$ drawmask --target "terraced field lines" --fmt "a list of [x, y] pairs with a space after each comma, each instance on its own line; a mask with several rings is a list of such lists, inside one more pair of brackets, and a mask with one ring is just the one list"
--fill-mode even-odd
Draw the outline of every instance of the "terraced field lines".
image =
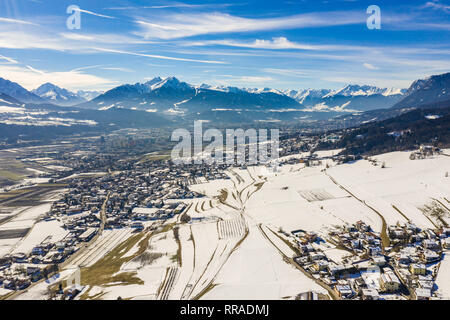
[[383, 215], [372, 207], [366, 203], [366, 201], [360, 199], [343, 186], [340, 184], [332, 177], [326, 172], [324, 173], [329, 177], [331, 181], [349, 194], [355, 199], [359, 201], [378, 215], [382, 221], [382, 228], [381, 233], [382, 247], [383, 253], [385, 249], [385, 248], [390, 246], [390, 239], [387, 232], [387, 224], [385, 219]]
[[178, 267], [171, 267], [168, 272], [168, 274], [159, 298], [158, 300], [167, 300], [174, 284], [178, 273]]
[[283, 258], [284, 260], [285, 261], [291, 264], [299, 270], [305, 275], [309, 278], [316, 282], [319, 285], [328, 291], [329, 295], [335, 300], [339, 300], [340, 299], [337, 295], [333, 290], [333, 289], [326, 284], [312, 276], [294, 261], [294, 259], [286, 256], [273, 242], [267, 235], [264, 231], [261, 224], [260, 223], [257, 227], [260, 232], [265, 239], [276, 249]]
[[412, 221], [403, 213], [394, 205], [392, 205], [393, 209], [395, 210], [401, 215], [410, 223]]
[[239, 218], [234, 219], [221, 221], [219, 221], [218, 226], [219, 235], [219, 239], [240, 238], [244, 235], [245, 231], [245, 224], [244, 220], [240, 218]]

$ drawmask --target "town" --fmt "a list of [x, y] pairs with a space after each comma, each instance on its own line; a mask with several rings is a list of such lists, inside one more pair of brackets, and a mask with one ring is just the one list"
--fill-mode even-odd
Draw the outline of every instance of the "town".
[[[438, 298], [434, 293], [435, 287], [434, 280], [438, 272], [437, 268], [442, 256], [442, 252], [450, 248], [450, 228], [444, 227], [437, 230], [421, 230], [413, 224], [389, 227], [386, 240], [390, 246], [384, 246], [382, 237], [361, 220], [355, 224], [343, 226], [331, 231], [327, 240], [320, 238], [317, 234], [300, 231], [295, 231], [291, 234], [297, 239], [297, 248], [300, 255], [293, 260], [325, 287], [334, 291], [339, 298], [344, 299], [378, 300], [382, 297], [390, 296], [400, 299], [407, 299], [428, 300], [434, 297]], [[334, 243], [348, 252], [348, 256], [337, 262], [327, 256], [323, 249], [326, 242]]]
[[[251, 165], [201, 164], [185, 164], [175, 165], [164, 153], [130, 153], [130, 148], [139, 148], [145, 144], [126, 138], [120, 138], [119, 142], [106, 142], [103, 138], [93, 142], [97, 149], [95, 153], [87, 142], [81, 149], [91, 148], [90, 152], [73, 148], [68, 152], [42, 151], [35, 153], [30, 149], [25, 155], [30, 164], [45, 165], [47, 172], [37, 171], [40, 179], [45, 178], [48, 184], [60, 186], [57, 198], [52, 200], [50, 209], [39, 217], [38, 221], [58, 221], [64, 231], [64, 236], [54, 241], [50, 235], [27, 252], [18, 252], [0, 257], [0, 287], [18, 293], [37, 283], [52, 278], [66, 266], [79, 259], [105, 230], [127, 230], [134, 234], [155, 228], [154, 222], [163, 223], [177, 216], [179, 221], [190, 223], [201, 221], [187, 215], [191, 205], [189, 201], [206, 197], [202, 192], [192, 190], [194, 185], [230, 180], [229, 169], [247, 170], [251, 167], [264, 166], [260, 163]], [[300, 230], [279, 233], [297, 254], [291, 257], [299, 269], [327, 291], [333, 299], [364, 299], [368, 300], [387, 299], [436, 299], [440, 297], [436, 291], [435, 280], [444, 251], [450, 248], [450, 229], [437, 208], [429, 208], [438, 223], [435, 229], [420, 229], [412, 223], [385, 226], [382, 232], [375, 232], [369, 225], [362, 221], [332, 228], [326, 235]], [[323, 155], [315, 151], [319, 144], [340, 139], [336, 134], [316, 135], [312, 134], [300, 135], [287, 131], [282, 134], [276, 172], [284, 167], [302, 165], [306, 168], [320, 168], [325, 173], [331, 163], [337, 166], [363, 159], [350, 154], [340, 154], [339, 150]], [[411, 152], [410, 161], [429, 158], [442, 153], [439, 149], [423, 145]], [[60, 288], [57, 296], [61, 299], [73, 299], [83, 288], [76, 287]], [[327, 246], [334, 246], [347, 253], [344, 257], [327, 256]], [[298, 293], [298, 299], [317, 299], [320, 295], [309, 293]], [[382, 169], [387, 165], [369, 157], [363, 157], [369, 163]], [[20, 185], [6, 189], [14, 191], [25, 187]], [[316, 195], [301, 195], [307, 199]]]

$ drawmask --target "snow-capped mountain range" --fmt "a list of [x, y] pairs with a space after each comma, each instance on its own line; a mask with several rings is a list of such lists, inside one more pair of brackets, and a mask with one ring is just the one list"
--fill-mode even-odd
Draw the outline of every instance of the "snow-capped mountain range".
[[282, 113], [287, 119], [295, 113], [305, 115], [316, 116], [320, 114], [330, 113], [319, 117], [332, 117], [339, 114], [351, 113], [390, 108], [394, 106], [399, 107], [409, 107], [415, 103], [427, 103], [436, 97], [440, 101], [450, 98], [449, 74], [439, 75], [422, 80], [415, 81], [409, 89], [380, 88], [373, 86], [348, 85], [338, 90], [320, 89], [282, 90], [267, 88], [240, 88], [228, 86], [192, 85], [173, 77], [162, 78], [156, 77], [145, 82], [133, 84], [125, 84], [114, 88], [103, 93], [97, 92], [80, 92], [75, 93], [50, 83], [44, 84], [31, 92], [16, 83], [0, 78], [0, 92], [12, 97], [22, 102], [38, 104], [47, 103], [62, 106], [74, 106], [78, 108], [101, 110], [107, 110], [113, 108], [140, 110], [170, 116], [192, 116], [208, 118], [215, 117], [219, 119], [226, 113], [230, 113], [256, 117], [279, 118]]
[[6, 79], [0, 78], [0, 92], [16, 99], [24, 103], [42, 103], [46, 102], [43, 99], [19, 85], [19, 84]]
[[374, 86], [370, 86], [364, 85], [365, 86], [353, 85], [347, 85], [341, 89], [333, 91], [331, 91], [322, 98], [326, 98], [339, 95], [346, 96], [361, 96], [380, 95], [387, 96], [398, 95], [402, 95], [407, 91], [403, 89], [389, 88], [379, 88]]
[[96, 91], [79, 91], [75, 93], [63, 88], [61, 88], [51, 83], [46, 83], [33, 90], [29, 91], [16, 82], [0, 78], [0, 92], [14, 98], [23, 103], [29, 103], [38, 104], [49, 103], [61, 106], [73, 106], [93, 99], [103, 93], [102, 92]]
[[90, 91], [80, 90], [76, 92], [77, 95], [82, 98], [86, 101], [89, 101], [104, 93], [103, 91]]
[[106, 109], [116, 107], [179, 114], [185, 114], [191, 112], [204, 112], [218, 110], [254, 110], [258, 111], [265, 110], [295, 110], [326, 112], [347, 112], [364, 111], [391, 107], [402, 98], [405, 90], [388, 88], [379, 88], [372, 86], [349, 85], [337, 90], [320, 89], [290, 90], [280, 90], [268, 88], [240, 88], [228, 86], [215, 86], [204, 84], [197, 86], [183, 82], [174, 77], [163, 78], [157, 77], [143, 83], [129, 84], [120, 86], [108, 91], [89, 102], [80, 105], [86, 108]]
[[[213, 97], [215, 94], [228, 101], [233, 96], [232, 100], [224, 103], [229, 107], [234, 108], [246, 107], [246, 104], [256, 105], [260, 102], [270, 108], [303, 107], [310, 109], [323, 111], [332, 110], [345, 111], [347, 106], [349, 111], [364, 111], [376, 108], [386, 108], [392, 105], [404, 94], [406, 90], [400, 89], [379, 88], [372, 86], [349, 85], [339, 90], [320, 89], [280, 90], [269, 88], [242, 88], [227, 86], [213, 86], [206, 84], [195, 86], [181, 81], [174, 77], [161, 78], [156, 77], [146, 82], [132, 85], [128, 84], [114, 88], [104, 93], [96, 91], [79, 91], [75, 93], [50, 83], [46, 83], [30, 92], [16, 83], [0, 78], [0, 91], [25, 103], [50, 103], [62, 106], [74, 106], [80, 104], [84, 107], [103, 109], [110, 107], [116, 107], [155, 110], [155, 105], [163, 103], [158, 100], [165, 100], [166, 105], [163, 109], [175, 108], [194, 99], [198, 95], [208, 96], [211, 101], [211, 110], [223, 107], [222, 103]], [[362, 104], [361, 97], [373, 97], [368, 100], [383, 100], [376, 103], [371, 102], [366, 109]], [[97, 107], [89, 102], [96, 99]], [[269, 97], [271, 102], [259, 101]], [[279, 105], [281, 99], [286, 105]], [[237, 99], [236, 95], [242, 95], [241, 99]], [[227, 98], [224, 93], [232, 96]], [[131, 95], [134, 97], [129, 101]], [[233, 105], [233, 101], [238, 104]], [[149, 95], [154, 97], [145, 97]]]
[[[127, 84], [112, 89], [97, 96], [96, 92], [83, 93], [95, 98], [74, 106], [59, 106], [55, 104], [74, 102], [81, 93], [74, 93], [50, 84], [46, 84], [31, 92], [16, 83], [0, 78], [0, 126], [4, 136], [25, 137], [32, 139], [41, 136], [48, 137], [54, 134], [81, 132], [88, 130], [106, 131], [127, 128], [148, 128], [185, 125], [199, 119], [207, 120], [218, 125], [237, 125], [255, 123], [275, 122], [314, 125], [333, 123], [356, 126], [363, 123], [392, 118], [415, 109], [444, 109], [450, 107], [450, 72], [414, 82], [407, 91], [352, 85], [339, 90], [315, 89], [281, 91], [267, 88], [257, 89], [204, 85], [194, 86], [181, 81], [173, 77], [163, 78], [158, 77], [143, 83]], [[49, 130], [37, 130], [33, 128], [44, 126]]]
[[322, 89], [312, 89], [284, 91], [285, 94], [291, 97], [309, 109], [319, 111], [327, 111], [332, 110], [342, 112], [366, 111], [376, 109], [389, 108], [401, 99], [407, 90], [392, 88], [380, 88], [373, 86], [348, 85], [338, 90]]

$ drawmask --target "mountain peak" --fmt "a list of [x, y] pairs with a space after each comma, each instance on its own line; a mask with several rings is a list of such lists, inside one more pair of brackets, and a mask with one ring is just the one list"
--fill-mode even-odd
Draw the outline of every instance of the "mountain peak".
[[87, 101], [89, 101], [95, 98], [104, 93], [105, 92], [99, 91], [92, 91], [78, 90], [76, 93], [77, 95]]
[[151, 86], [162, 81], [162, 78], [158, 76], [159, 77], [156, 77], [144, 83], [146, 85]]
[[310, 89], [290, 90], [284, 91], [285, 94], [292, 98], [293, 98], [303, 104], [305, 101], [313, 99], [319, 99], [323, 97], [331, 92], [331, 90], [327, 89], [312, 89], [308, 88]]
[[[176, 77], [171, 76], [164, 79], [162, 79], [158, 77], [160, 81], [158, 82], [153, 83], [151, 86], [151, 90], [155, 90], [163, 88], [182, 89], [180, 90], [190, 89], [194, 88], [190, 85], [184, 82], [179, 81]], [[155, 80], [156, 81], [157, 77], [151, 81]]]
[[366, 85], [348, 84], [342, 88], [337, 90], [332, 91], [323, 97], [326, 98], [336, 96], [344, 96], [348, 97], [355, 96], [362, 96], [381, 95], [385, 96], [398, 95], [404, 95], [405, 90], [401, 89], [391, 88], [381, 88], [374, 86], [370, 85]]
[[45, 88], [45, 87], [49, 88], [47, 87], [62, 89], [58, 86], [53, 84], [54, 83], [47, 82], [43, 84], [38, 88], [36, 90], [40, 88]]
[[31, 91], [33, 92], [33, 93], [38, 95], [39, 96], [46, 93], [47, 92], [53, 91], [58, 92], [64, 92], [64, 91], [68, 92], [67, 90], [60, 87], [56, 85], [49, 82], [46, 82], [37, 88]]
[[22, 102], [27, 103], [43, 103], [44, 101], [38, 96], [24, 88], [19, 84], [6, 79], [0, 78], [0, 92], [12, 97]]
[[378, 88], [373, 86], [349, 84], [338, 90], [331, 93], [329, 94], [332, 95], [355, 96], [358, 95], [368, 95], [376, 93], [377, 93], [381, 90]]
[[78, 95], [66, 89], [60, 87], [49, 82], [47, 82], [32, 91], [32, 92], [46, 101], [60, 105], [69, 106], [84, 102], [85, 99]]
[[443, 84], [444, 86], [450, 82], [450, 73], [443, 73], [445, 74], [435, 75], [431, 76], [424, 79], [419, 79], [414, 81], [411, 85], [407, 91], [407, 95], [408, 95], [418, 90], [425, 89], [430, 86], [434, 84], [439, 83]]
[[418, 107], [431, 103], [435, 103], [450, 100], [450, 73], [444, 73], [446, 74], [434, 75], [424, 79], [420, 79], [413, 82], [405, 94], [405, 98], [394, 106], [395, 109], [401, 108], [405, 108]]

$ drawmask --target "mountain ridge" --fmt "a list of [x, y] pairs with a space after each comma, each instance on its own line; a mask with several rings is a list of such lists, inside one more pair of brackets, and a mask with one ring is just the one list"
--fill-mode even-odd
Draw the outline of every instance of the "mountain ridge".
[[[207, 120], [219, 121], [225, 118], [238, 123], [243, 121], [294, 121], [307, 118], [313, 120], [338, 117], [340, 115], [347, 115], [357, 120], [359, 113], [364, 119], [366, 111], [372, 114], [382, 113], [395, 114], [397, 109], [419, 108], [423, 105], [447, 99], [450, 91], [450, 73], [448, 73], [414, 81], [408, 89], [379, 88], [374, 86], [351, 84], [336, 90], [322, 89], [280, 90], [268, 88], [241, 88], [229, 86], [214, 86], [206, 84], [194, 85], [181, 81], [175, 77], [157, 77], [133, 84], [123, 84], [100, 94], [91, 92], [94, 99], [73, 105], [73, 101], [78, 99], [77, 94], [47, 82], [31, 92], [29, 92], [18, 84], [2, 79], [12, 97], [23, 102], [20, 97], [32, 95], [32, 103], [42, 105], [50, 103], [54, 105], [71, 105], [79, 109], [108, 110], [112, 108], [138, 110], [156, 113], [167, 118], [177, 117], [181, 120], [200, 118]], [[45, 99], [33, 93], [41, 94]]]
[[46, 101], [52, 103], [63, 106], [71, 106], [86, 102], [86, 100], [75, 93], [48, 82], [43, 84], [37, 88], [31, 91], [33, 93], [40, 97]]
[[434, 103], [443, 101], [450, 100], [450, 72], [438, 75], [434, 75], [424, 79], [419, 79], [413, 82], [406, 92], [404, 99], [403, 99], [393, 106], [394, 109], [417, 107], [421, 105], [425, 105], [430, 103]]
[[29, 91], [17, 83], [0, 77], [0, 93], [3, 93], [20, 101], [23, 103], [44, 103], [45, 101], [40, 97]]
[[340, 112], [360, 112], [375, 109], [391, 107], [403, 97], [404, 89], [379, 88], [371, 86], [348, 85], [339, 90], [320, 89], [282, 90], [267, 88], [260, 89], [256, 88], [241, 88], [229, 86], [214, 86], [206, 84], [192, 85], [179, 80], [175, 77], [164, 78], [156, 77], [146, 82], [121, 85], [110, 90], [90, 101], [79, 106], [83, 108], [105, 109], [113, 107], [127, 108], [182, 115], [188, 112], [204, 112], [219, 109], [229, 109], [233, 110], [240, 109], [252, 110], [273, 109], [283, 110], [287, 108], [293, 108], [306, 111], [327, 112], [333, 111]]

